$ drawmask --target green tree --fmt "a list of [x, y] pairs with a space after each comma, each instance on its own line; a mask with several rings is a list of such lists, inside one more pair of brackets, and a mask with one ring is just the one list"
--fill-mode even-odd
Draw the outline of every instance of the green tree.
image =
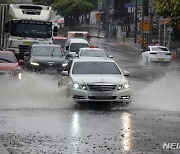
[[164, 17], [180, 17], [180, 0], [154, 0], [154, 2], [156, 13]]
[[69, 25], [71, 28], [74, 25], [78, 24], [79, 20], [79, 17], [85, 14], [87, 14], [93, 10], [94, 9], [94, 5], [91, 3], [85, 0], [55, 0], [52, 6], [53, 6], [54, 11], [55, 10], [65, 18], [65, 23]]
[[32, 1], [34, 4], [41, 5], [47, 5], [48, 6], [54, 3], [54, 0], [34, 0]]

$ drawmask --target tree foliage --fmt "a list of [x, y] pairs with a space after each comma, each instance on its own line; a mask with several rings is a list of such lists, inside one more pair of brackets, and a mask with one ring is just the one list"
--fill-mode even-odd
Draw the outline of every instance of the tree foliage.
[[156, 13], [162, 16], [167, 17], [180, 17], [180, 0], [154, 0], [154, 2]]
[[92, 3], [88, 2], [85, 0], [55, 0], [55, 1], [52, 6], [53, 6], [54, 10], [55, 10], [60, 14], [64, 16], [79, 16], [85, 14], [83, 13], [87, 13], [93, 10], [94, 9], [94, 5]]
[[39, 5], [47, 5], [48, 6], [54, 3], [54, 0], [32, 0], [33, 3]]

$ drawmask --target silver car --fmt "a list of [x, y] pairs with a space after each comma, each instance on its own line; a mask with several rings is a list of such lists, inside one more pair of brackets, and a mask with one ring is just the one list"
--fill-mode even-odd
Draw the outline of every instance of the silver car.
[[130, 74], [127, 72], [122, 72], [122, 71], [116, 63], [115, 61], [109, 58], [88, 58], [79, 58], [77, 59], [72, 59], [66, 67], [64, 71], [61, 72], [61, 76], [59, 81], [58, 84], [59, 87], [67, 85], [68, 87], [69, 96], [73, 98], [75, 102], [79, 103], [95, 101], [96, 102], [108, 102], [125, 103], [127, 104], [131, 102], [131, 90], [130, 85], [128, 81], [125, 76]]

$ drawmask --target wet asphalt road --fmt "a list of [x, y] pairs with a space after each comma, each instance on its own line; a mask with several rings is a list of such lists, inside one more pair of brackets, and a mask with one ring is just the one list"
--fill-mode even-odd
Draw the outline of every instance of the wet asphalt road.
[[0, 142], [9, 154], [45, 154], [83, 154], [90, 153], [101, 154], [138, 153], [143, 154], [148, 153], [152, 154], [161, 153], [180, 153], [180, 149], [176, 148], [170, 149], [163, 149], [163, 143], [180, 143], [180, 120], [179, 91], [180, 89], [179, 62], [173, 62], [169, 65], [153, 64], [155, 65], [146, 65], [141, 61], [139, 49], [134, 46], [129, 46], [112, 40], [108, 40], [92, 38], [90, 42], [105, 49], [111, 54], [122, 69], [130, 72], [130, 76], [128, 79], [131, 84], [133, 92], [133, 101], [129, 107], [116, 107], [110, 108], [102, 104], [93, 104], [89, 105], [84, 108], [75, 108], [72, 104], [72, 100], [66, 98], [66, 94], [64, 89], [58, 89], [57, 84], [58, 76], [53, 76], [30, 74], [25, 74], [23, 81], [14, 83], [15, 82], [1, 81], [0, 99]]

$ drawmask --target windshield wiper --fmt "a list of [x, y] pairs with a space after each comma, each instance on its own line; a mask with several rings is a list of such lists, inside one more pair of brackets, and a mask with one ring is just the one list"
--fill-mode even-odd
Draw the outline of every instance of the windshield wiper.
[[0, 59], [1, 60], [5, 61], [11, 63], [13, 62], [7, 59], [1, 58]]

